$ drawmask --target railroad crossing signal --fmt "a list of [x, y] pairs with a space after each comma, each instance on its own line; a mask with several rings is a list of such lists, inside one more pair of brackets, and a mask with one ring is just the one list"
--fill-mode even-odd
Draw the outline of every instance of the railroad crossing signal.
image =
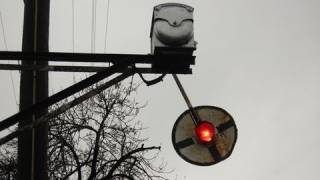
[[[207, 106], [193, 107], [176, 74], [173, 74], [173, 77], [189, 109], [180, 116], [173, 127], [172, 136], [173, 145], [177, 153], [185, 160], [193, 164], [204, 166], [215, 164], [229, 157], [233, 150], [237, 137], [237, 129], [231, 115], [223, 109], [212, 106]], [[193, 8], [184, 4], [172, 3], [165, 3], [154, 7], [151, 30], [150, 36], [151, 38], [151, 54], [172, 55], [181, 55], [192, 56], [193, 52], [196, 48], [196, 42], [194, 39], [193, 16]], [[153, 67], [159, 69], [164, 67], [158, 64], [153, 64]]]
[[193, 108], [195, 112], [199, 115], [200, 121], [196, 126], [193, 120], [189, 109], [181, 114], [175, 123], [172, 132], [172, 141], [174, 148], [180, 157], [181, 157], [188, 162], [197, 165], [203, 166], [207, 166], [215, 164], [220, 162], [224, 160], [230, 156], [234, 148], [237, 138], [237, 128], [233, 119], [231, 115], [226, 111], [224, 109], [212, 106], [199, 106]]
[[[237, 128], [233, 119], [229, 113], [221, 108], [210, 106], [204, 106], [192, 107], [191, 103], [180, 82], [176, 74], [192, 74], [190, 66], [194, 64], [195, 59], [192, 55], [197, 43], [194, 39], [193, 16], [193, 8], [186, 5], [174, 3], [165, 3], [154, 7], [150, 37], [151, 39], [151, 55], [115, 54], [100, 54], [36, 52], [0, 52], [0, 60], [12, 60], [21, 59], [25, 61], [31, 60], [86, 62], [110, 62], [114, 65], [108, 68], [102, 67], [64, 66], [48, 66], [44, 67], [35, 65], [28, 66], [24, 65], [0, 64], [0, 69], [32, 71], [51, 71], [98, 72], [98, 73], [51, 96], [0, 122], [0, 131], [1, 131], [21, 121], [24, 116], [36, 113], [40, 110], [46, 108], [71, 95], [99, 81], [117, 73], [122, 73], [122, 74], [106, 82], [94, 90], [95, 93], [87, 93], [69, 103], [62, 106], [56, 110], [40, 117], [32, 123], [0, 139], [0, 145], [5, 143], [18, 136], [27, 129], [31, 129], [59, 114], [71, 107], [84, 101], [99, 92], [135, 73], [139, 73], [143, 80], [149, 85], [157, 83], [163, 78], [165, 74], [172, 74], [175, 81], [187, 104], [189, 109], [180, 115], [174, 125], [172, 132], [172, 143], [177, 153], [186, 161], [196, 165], [205, 166], [216, 164], [224, 160], [230, 156], [234, 148], [237, 138]], [[162, 76], [150, 81], [144, 80], [142, 74], [151, 74], [162, 74]], [[145, 68], [139, 67], [139, 64], [151, 64], [150, 68]]]

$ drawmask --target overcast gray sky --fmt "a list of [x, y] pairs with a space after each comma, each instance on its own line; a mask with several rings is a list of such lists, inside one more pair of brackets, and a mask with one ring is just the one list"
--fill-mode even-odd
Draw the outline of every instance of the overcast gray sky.
[[[212, 105], [224, 108], [233, 116], [238, 127], [239, 137], [233, 153], [229, 159], [216, 165], [207, 167], [199, 167], [186, 163], [176, 154], [171, 143], [171, 131], [176, 118], [187, 108], [171, 77], [167, 76], [163, 82], [151, 87], [141, 86], [136, 99], [149, 104], [138, 116], [148, 128], [144, 135], [150, 137], [149, 145], [162, 145], [161, 157], [169, 163], [168, 167], [176, 169], [171, 178], [194, 180], [200, 179], [239, 180], [282, 180], [286, 179], [295, 180], [320, 180], [320, 134], [319, 130], [320, 122], [320, 81], [320, 0], [178, 0], [172, 1], [156, 0], [110, 0], [107, 46], [106, 51], [110, 53], [125, 53], [146, 54], [150, 52], [150, 41], [149, 36], [153, 6], [166, 2], [184, 3], [194, 7], [195, 38], [199, 44], [195, 53], [197, 57], [193, 75], [180, 76], [183, 84], [194, 105]], [[50, 50], [72, 52], [72, 0], [51, 0]], [[23, 7], [23, 0], [0, 0], [0, 9], [5, 30], [7, 45], [9, 50], [21, 50]], [[91, 52], [91, 0], [75, 0], [75, 52]], [[3, 119], [18, 111], [8, 71], [0, 71], [0, 117]], [[104, 53], [104, 38], [107, 8], [107, 0], [97, 0], [97, 15], [96, 52]], [[50, 73], [50, 90], [52, 94], [72, 84], [72, 74]], [[18, 97], [19, 73], [12, 73], [15, 89], [15, 96]], [[0, 31], [0, 50], [6, 50], [2, 31]]]

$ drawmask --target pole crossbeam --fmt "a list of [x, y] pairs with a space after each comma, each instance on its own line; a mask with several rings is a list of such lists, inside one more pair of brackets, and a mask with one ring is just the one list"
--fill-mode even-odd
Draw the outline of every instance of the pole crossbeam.
[[157, 55], [145, 54], [147, 55], [141, 54], [103, 54], [81, 53], [73, 53], [51, 52], [30, 52], [8, 51], [0, 51], [0, 60], [23, 60], [27, 61], [36, 59], [39, 61], [47, 61], [70, 62], [108, 62], [116, 64], [133, 64], [137, 63], [146, 64], [151, 64], [172, 65], [195, 65], [195, 56], [185, 55]]
[[[33, 70], [40, 71], [46, 71], [65, 72], [99, 72], [104, 70], [108, 67], [98, 66], [53, 66], [27, 65], [7, 64], [0, 64], [0, 70], [10, 70], [31, 71], [35, 71]], [[127, 67], [134, 69], [136, 73], [151, 74], [164, 74], [162, 73], [171, 74], [191, 74], [192, 70], [190, 68], [186, 67], [181, 68], [177, 67], [171, 67], [159, 69], [155, 68], [144, 68], [134, 67], [130, 66], [132, 67]], [[120, 69], [118, 72], [121, 73]]]

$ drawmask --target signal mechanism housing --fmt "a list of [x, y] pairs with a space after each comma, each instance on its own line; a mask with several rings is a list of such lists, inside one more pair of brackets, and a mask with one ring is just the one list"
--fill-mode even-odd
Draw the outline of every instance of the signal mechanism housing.
[[192, 55], [194, 50], [196, 49], [196, 41], [194, 40], [193, 13], [194, 9], [191, 7], [183, 4], [173, 3], [164, 3], [166, 4], [161, 4], [154, 7], [152, 22], [150, 37], [151, 39], [151, 54], [176, 55]]

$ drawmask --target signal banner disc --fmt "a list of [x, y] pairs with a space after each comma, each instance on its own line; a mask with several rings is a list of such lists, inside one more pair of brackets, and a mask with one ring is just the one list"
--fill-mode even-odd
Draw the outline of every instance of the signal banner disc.
[[212, 106], [199, 106], [194, 108], [195, 112], [199, 115], [200, 121], [205, 121], [210, 123], [214, 125], [216, 134], [211, 142], [204, 144], [200, 142], [197, 136], [195, 131], [196, 127], [192, 118], [190, 110], [187, 110], [179, 116], [174, 125], [172, 132], [172, 141], [174, 148], [179, 155], [185, 160], [190, 163], [197, 165], [203, 166], [207, 166], [212, 165], [224, 160], [230, 156], [234, 148], [237, 138], [237, 128], [234, 121], [232, 117], [228, 112], [221, 108]]

